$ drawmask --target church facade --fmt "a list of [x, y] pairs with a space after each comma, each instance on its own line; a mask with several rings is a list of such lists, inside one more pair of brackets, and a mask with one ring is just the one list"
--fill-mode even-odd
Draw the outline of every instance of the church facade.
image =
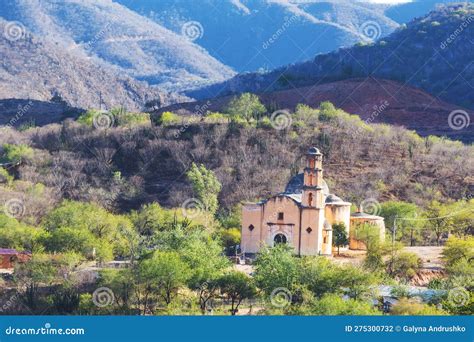
[[[285, 191], [257, 203], [247, 203], [242, 207], [241, 249], [244, 254], [256, 254], [264, 245], [271, 246], [280, 243], [291, 245], [297, 255], [332, 255], [332, 224], [343, 222], [349, 236], [351, 224], [351, 203], [344, 201], [335, 195], [330, 193], [327, 185], [323, 178], [322, 160], [324, 155], [316, 148], [312, 147], [306, 152], [306, 163], [303, 172], [293, 177], [287, 185]], [[375, 216], [364, 214], [364, 221], [369, 222], [381, 221], [383, 227], [383, 218]], [[351, 246], [358, 246], [354, 242]]]

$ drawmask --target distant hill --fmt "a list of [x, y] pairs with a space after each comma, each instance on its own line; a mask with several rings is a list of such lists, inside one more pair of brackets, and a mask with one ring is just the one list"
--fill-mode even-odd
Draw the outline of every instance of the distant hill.
[[56, 45], [63, 51], [67, 50], [73, 54], [91, 57], [106, 66], [113, 67], [122, 74], [127, 75], [171, 91], [222, 81], [235, 74], [232, 70], [212, 57], [208, 53], [185, 36], [177, 34], [111, 0], [70, 0], [66, 1], [46, 0], [3, 0], [0, 9], [0, 16], [10, 21], [17, 21], [28, 31], [43, 39]]
[[421, 18], [416, 19], [388, 36], [372, 44], [361, 44], [324, 55], [319, 55], [309, 61], [280, 68], [268, 73], [255, 73], [241, 74], [226, 82], [188, 93], [191, 97], [205, 98], [247, 91], [256, 92], [269, 92], [353, 78], [370, 76], [394, 80], [422, 89], [445, 101], [473, 109], [474, 105], [474, 24], [474, 5], [465, 3], [441, 7]]
[[[406, 127], [423, 136], [433, 135], [450, 137], [450, 139], [474, 142], [474, 125], [456, 131], [450, 127], [448, 118], [450, 113], [461, 108], [437, 99], [423, 91], [392, 81], [370, 78], [340, 81], [310, 86], [259, 94], [260, 99], [268, 108], [293, 110], [300, 102], [316, 108], [324, 101], [329, 101], [349, 113], [356, 114], [369, 123], [383, 123]], [[196, 107], [205, 108], [211, 112], [224, 110], [234, 96], [227, 96], [206, 101], [175, 104], [160, 109], [157, 114], [167, 111], [183, 114], [194, 112]], [[470, 116], [474, 118], [474, 111], [465, 110]]]
[[183, 0], [115, 0], [180, 35], [186, 22], [197, 22], [201, 25], [202, 35], [193, 42], [205, 48], [211, 55], [240, 72], [255, 71], [261, 68], [269, 70], [288, 64], [309, 59], [317, 54], [330, 52], [342, 47], [347, 47], [365, 39], [364, 30], [374, 28], [369, 34], [375, 37], [383, 37], [391, 33], [401, 24], [409, 21], [418, 16], [423, 15], [435, 7], [435, 3], [449, 2], [445, 0], [427, 0], [391, 5], [367, 1], [341, 0], [203, 0], [196, 1]]
[[107, 108], [123, 105], [131, 110], [139, 110], [149, 101], [158, 100], [165, 104], [176, 102], [181, 98], [150, 87], [125, 75], [121, 75], [114, 69], [98, 64], [94, 60], [82, 55], [72, 53], [50, 42], [45, 41], [33, 34], [14, 30], [18, 24], [0, 19], [0, 32], [10, 32], [0, 35], [0, 54], [2, 61], [0, 68], [0, 99], [29, 99], [41, 101], [48, 101], [55, 96], [63, 100], [70, 106], [82, 108], [98, 108], [102, 105]]

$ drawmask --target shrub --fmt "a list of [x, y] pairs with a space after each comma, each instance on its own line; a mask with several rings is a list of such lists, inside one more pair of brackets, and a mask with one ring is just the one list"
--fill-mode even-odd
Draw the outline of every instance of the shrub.
[[390, 314], [395, 315], [410, 315], [408, 316], [415, 315], [445, 315], [445, 312], [435, 307], [430, 305], [424, 304], [405, 298], [401, 298], [397, 303], [392, 306]]
[[325, 101], [320, 104], [319, 109], [319, 119], [322, 121], [329, 121], [337, 116], [337, 110], [334, 105], [330, 102], [329, 101]]
[[419, 270], [422, 266], [422, 261], [415, 253], [405, 252], [401, 252], [394, 255], [393, 259], [389, 260], [389, 273], [393, 276], [407, 281], [414, 277]]
[[470, 236], [463, 239], [452, 236], [447, 240], [446, 245], [442, 253], [446, 266], [448, 273], [459, 276], [472, 276], [474, 273], [474, 265], [472, 261], [474, 258], [474, 237]]
[[238, 97], [234, 97], [230, 102], [225, 112], [231, 116], [232, 118], [237, 117], [241, 117], [249, 122], [252, 119], [257, 119], [263, 114], [267, 111], [264, 105], [260, 101], [257, 95], [249, 93], [244, 93]]
[[204, 118], [205, 122], [210, 123], [226, 123], [228, 120], [227, 116], [221, 113], [217, 112], [207, 114]]
[[258, 121], [257, 126], [258, 128], [262, 128], [269, 129], [273, 128], [272, 123], [270, 119], [271, 118], [265, 117]]
[[139, 125], [149, 125], [151, 122], [149, 113], [143, 113], [121, 112], [120, 114], [116, 114], [115, 116], [117, 121], [117, 125], [120, 126], [126, 126], [131, 127]]
[[157, 124], [160, 125], [165, 126], [174, 124], [179, 123], [181, 119], [180, 118], [179, 116], [171, 112], [166, 111], [168, 112], [163, 112], [159, 118]]
[[351, 299], [346, 300], [342, 299], [339, 295], [333, 294], [326, 294], [320, 299], [315, 301], [311, 305], [311, 313], [315, 315], [379, 315], [382, 313], [374, 308], [370, 303], [362, 301]]
[[11, 176], [5, 168], [0, 167], [0, 183], [5, 183], [9, 186], [12, 184], [13, 180], [13, 176]]
[[9, 163], [16, 163], [25, 160], [31, 160], [34, 154], [34, 150], [27, 145], [23, 144], [14, 145], [16, 144], [3, 144], [2, 146], [3, 152], [0, 158], [0, 162]]

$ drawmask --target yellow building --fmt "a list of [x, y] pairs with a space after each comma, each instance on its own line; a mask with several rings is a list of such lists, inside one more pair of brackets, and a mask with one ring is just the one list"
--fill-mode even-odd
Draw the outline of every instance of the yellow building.
[[257, 203], [249, 203], [244, 205], [242, 211], [242, 232], [241, 249], [244, 254], [256, 254], [264, 245], [273, 246], [279, 243], [284, 243], [293, 247], [297, 255], [332, 255], [332, 224], [341, 222], [346, 225], [348, 237], [351, 224], [350, 203], [344, 201], [335, 195], [330, 193], [327, 185], [323, 178], [322, 155], [317, 148], [313, 147], [306, 152], [306, 165], [303, 172], [293, 177], [287, 185], [285, 191]]

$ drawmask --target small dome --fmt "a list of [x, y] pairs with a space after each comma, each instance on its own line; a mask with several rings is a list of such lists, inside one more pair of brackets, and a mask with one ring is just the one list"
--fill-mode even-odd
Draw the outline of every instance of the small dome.
[[[285, 193], [292, 194], [300, 194], [303, 192], [304, 178], [304, 174], [300, 173], [291, 178], [287, 185], [285, 189]], [[323, 193], [326, 197], [329, 193], [329, 189], [325, 180], [323, 178], [321, 186], [323, 190]]]
[[326, 198], [325, 202], [328, 203], [340, 203], [345, 202], [342, 199], [337, 196], [333, 194], [329, 194]]
[[307, 152], [308, 155], [321, 155], [321, 152], [315, 147], [310, 147]]

